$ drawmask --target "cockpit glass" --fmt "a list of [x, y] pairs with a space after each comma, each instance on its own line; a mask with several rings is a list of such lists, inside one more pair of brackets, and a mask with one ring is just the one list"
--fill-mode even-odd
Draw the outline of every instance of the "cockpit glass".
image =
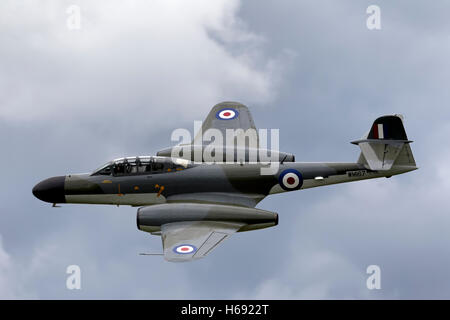
[[110, 175], [112, 171], [112, 162], [109, 162], [96, 169], [92, 175]]
[[154, 156], [142, 156], [138, 157], [131, 157], [116, 159], [98, 168], [92, 175], [107, 175], [122, 176], [135, 175], [154, 174], [166, 172], [179, 171], [187, 168], [190, 162], [188, 160], [180, 159], [171, 160], [171, 158]]

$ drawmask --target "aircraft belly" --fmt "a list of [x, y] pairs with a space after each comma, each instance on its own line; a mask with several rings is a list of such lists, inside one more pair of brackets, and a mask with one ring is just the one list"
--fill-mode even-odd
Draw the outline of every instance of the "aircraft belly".
[[88, 194], [66, 195], [66, 202], [69, 203], [101, 204], [130, 205], [149, 205], [154, 204], [165, 203], [166, 199], [163, 195], [159, 195], [159, 197], [157, 193], [140, 193], [136, 194]]

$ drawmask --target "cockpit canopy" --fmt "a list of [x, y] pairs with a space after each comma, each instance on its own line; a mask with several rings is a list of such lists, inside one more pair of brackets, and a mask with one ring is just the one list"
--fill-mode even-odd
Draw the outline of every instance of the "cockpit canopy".
[[180, 171], [189, 167], [191, 163], [189, 160], [168, 157], [152, 156], [141, 156], [137, 157], [129, 157], [116, 159], [105, 164], [93, 172], [92, 175], [107, 175], [120, 176], [153, 174], [176, 171]]

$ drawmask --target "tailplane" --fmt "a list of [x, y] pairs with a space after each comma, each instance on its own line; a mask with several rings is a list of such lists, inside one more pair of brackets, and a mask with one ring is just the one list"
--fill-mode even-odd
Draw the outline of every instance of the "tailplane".
[[389, 170], [394, 166], [410, 166], [416, 168], [416, 164], [409, 145], [412, 141], [408, 140], [401, 115], [388, 115], [377, 118], [374, 122], [369, 132], [362, 139], [351, 142], [361, 147], [361, 153], [358, 162], [363, 164], [372, 170]]

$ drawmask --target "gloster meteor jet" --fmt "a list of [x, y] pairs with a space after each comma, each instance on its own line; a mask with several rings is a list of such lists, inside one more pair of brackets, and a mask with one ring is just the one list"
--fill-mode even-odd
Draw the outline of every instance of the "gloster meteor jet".
[[[122, 158], [111, 161], [89, 174], [71, 174], [49, 178], [38, 183], [32, 191], [37, 198], [55, 205], [64, 203], [127, 205], [139, 207], [137, 211], [137, 229], [162, 237], [164, 259], [171, 261], [188, 261], [204, 257], [220, 243], [234, 233], [271, 227], [278, 225], [278, 214], [254, 207], [265, 197], [273, 194], [360, 180], [393, 176], [417, 169], [416, 165], [404, 127], [402, 115], [386, 115], [376, 119], [367, 134], [352, 143], [360, 146], [361, 152], [355, 163], [319, 163], [295, 162], [294, 155], [274, 150], [265, 150], [277, 157], [277, 171], [263, 175], [261, 169], [273, 164], [269, 164], [258, 157], [249, 162], [249, 153], [260, 148], [259, 141], [252, 146], [245, 146], [245, 152], [231, 151], [232, 157], [222, 161], [208, 162], [194, 159], [194, 154], [205, 151], [205, 145], [196, 145], [195, 138], [188, 146], [191, 152], [184, 152], [178, 157], [173, 157], [173, 147], [162, 150], [154, 156], [139, 156]], [[252, 117], [247, 107], [237, 102], [223, 102], [214, 106], [203, 123], [202, 133], [212, 129], [224, 133], [230, 129], [243, 131], [256, 130]], [[223, 154], [229, 154], [230, 145], [223, 140]]]

